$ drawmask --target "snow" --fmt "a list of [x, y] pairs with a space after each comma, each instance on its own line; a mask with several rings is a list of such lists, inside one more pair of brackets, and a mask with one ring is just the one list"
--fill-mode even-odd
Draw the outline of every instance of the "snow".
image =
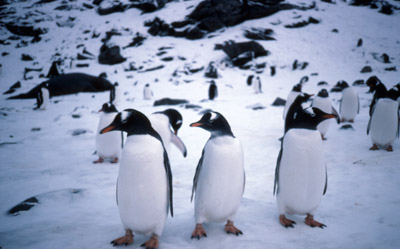
[[[70, 60], [63, 65], [64, 72], [84, 72], [94, 75], [106, 72], [111, 83], [118, 82], [124, 93], [117, 109], [134, 108], [148, 115], [172, 106], [152, 107], [153, 101], [165, 97], [188, 99], [190, 103], [222, 113], [229, 122], [236, 137], [240, 139], [244, 152], [246, 176], [246, 189], [234, 224], [245, 233], [239, 237], [225, 234], [222, 223], [206, 224], [207, 237], [199, 241], [189, 239], [194, 226], [194, 207], [190, 200], [192, 182], [196, 167], [209, 133], [200, 129], [189, 128], [189, 124], [200, 119], [198, 111], [172, 105], [183, 114], [183, 125], [179, 134], [189, 150], [185, 159], [172, 145], [171, 155], [174, 195], [174, 218], [168, 217], [159, 248], [372, 248], [397, 248], [400, 243], [400, 195], [400, 141], [396, 139], [391, 153], [384, 150], [370, 151], [371, 142], [366, 130], [369, 118], [368, 110], [372, 96], [366, 87], [355, 87], [360, 97], [361, 109], [351, 130], [339, 130], [340, 125], [332, 124], [323, 144], [328, 171], [328, 189], [316, 213], [315, 219], [327, 225], [326, 229], [312, 228], [305, 225], [302, 216], [287, 216], [297, 222], [294, 229], [286, 229], [279, 224], [276, 200], [272, 194], [276, 161], [280, 147], [279, 139], [283, 133], [282, 107], [270, 106], [276, 97], [286, 98], [292, 87], [306, 74], [311, 79], [303, 86], [303, 91], [316, 94], [322, 88], [316, 84], [322, 80], [329, 83], [328, 90], [340, 79], [350, 83], [376, 74], [389, 89], [400, 81], [400, 72], [384, 71], [386, 67], [396, 66], [400, 70], [400, 15], [398, 10], [389, 16], [367, 7], [355, 7], [338, 0], [335, 5], [317, 1], [317, 8], [307, 11], [283, 11], [269, 17], [249, 21], [217, 32], [215, 37], [192, 41], [170, 37], [151, 37], [142, 23], [157, 16], [168, 22], [181, 20], [201, 1], [173, 1], [155, 13], [141, 14], [137, 8], [105, 16], [96, 15], [95, 10], [54, 11], [58, 1], [29, 8], [35, 1], [28, 0], [11, 3], [20, 17], [27, 11], [39, 10], [35, 14], [44, 17], [46, 21], [39, 23], [50, 29], [40, 42], [16, 49], [21, 40], [11, 41], [11, 46], [0, 45], [0, 50], [11, 54], [0, 57], [2, 65], [0, 91], [4, 92], [18, 80], [23, 86], [16, 93], [25, 92], [44, 80], [35, 72], [28, 73], [33, 79], [23, 80], [24, 67], [43, 68], [42, 73], [46, 74], [57, 51], [61, 58], [73, 58], [82, 49], [81, 44], [90, 52], [97, 55], [106, 31], [115, 28], [123, 34], [112, 40], [123, 48], [138, 31], [147, 37], [142, 46], [121, 50], [127, 62], [111, 66], [101, 65], [90, 59], [88, 68], [76, 68], [77, 60]], [[124, 234], [115, 199], [115, 193], [118, 165], [107, 163], [94, 165], [95, 135], [101, 105], [110, 98], [107, 92], [53, 97], [46, 111], [33, 111], [35, 100], [5, 100], [9, 95], [0, 96], [0, 200], [0, 248], [111, 248], [109, 242]], [[220, 96], [214, 101], [205, 101], [209, 84], [202, 72], [170, 80], [173, 72], [178, 68], [183, 69], [185, 63], [206, 67], [210, 61], [220, 61], [227, 57], [223, 52], [214, 50], [214, 45], [228, 40], [245, 41], [243, 30], [250, 27], [273, 28], [276, 41], [259, 41], [272, 55], [257, 58], [257, 62], [267, 62], [267, 66], [277, 66], [277, 74], [271, 78], [268, 68], [260, 75], [263, 93], [257, 95], [246, 83], [247, 76], [253, 72], [232, 68], [219, 69], [220, 78], [216, 80]], [[9, 216], [5, 213], [15, 205], [35, 195], [40, 203], [17, 216]], [[163, 69], [144, 73], [123, 71], [132, 61], [147, 68], [165, 64]], [[318, 18], [322, 22], [295, 29], [288, 29], [283, 26], [310, 17]], [[162, 62], [155, 55], [161, 46], [172, 46], [166, 55], [175, 57], [172, 62]], [[54, 21], [67, 20], [70, 16], [76, 18], [74, 28], [58, 28]], [[143, 100], [143, 86], [150, 82], [154, 93], [153, 100]], [[392, 64], [383, 64], [373, 58], [373, 53], [390, 55]], [[291, 70], [294, 59], [310, 63], [305, 70]], [[138, 248], [148, 237], [136, 234], [134, 244], [129, 248]], [[330, 93], [334, 107], [338, 109], [341, 93]], [[33, 56], [38, 64], [20, 60], [23, 53]], [[5, 39], [11, 35], [2, 24], [0, 28], [0, 39]], [[102, 35], [96, 39], [91, 39], [92, 33], [84, 34], [83, 30], [94, 30]], [[245, 107], [260, 103], [265, 109], [255, 111]], [[367, 64], [375, 71], [365, 74], [359, 72]], [[87, 132], [78, 136], [71, 136], [76, 128]], [[363, 39], [362, 47], [356, 46], [359, 37]], [[81, 118], [73, 118], [72, 114], [79, 114]], [[185, 57], [186, 61], [179, 60], [177, 56]], [[21, 37], [28, 42], [33, 38]], [[82, 0], [73, 3], [81, 6]]]

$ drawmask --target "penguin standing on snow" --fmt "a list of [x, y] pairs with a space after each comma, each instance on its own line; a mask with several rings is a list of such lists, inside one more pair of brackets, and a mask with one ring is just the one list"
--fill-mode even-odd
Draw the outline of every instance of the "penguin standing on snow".
[[310, 226], [323, 228], [325, 225], [314, 220], [314, 214], [327, 188], [327, 171], [322, 150], [323, 146], [321, 136], [317, 128], [318, 124], [327, 119], [332, 118], [337, 118], [336, 114], [328, 114], [314, 107], [312, 109], [314, 113], [310, 113], [305, 110], [300, 110], [292, 114], [288, 113], [287, 119], [293, 119], [283, 139], [277, 161], [275, 173], [274, 195], [276, 192], [279, 215], [279, 220], [282, 225], [286, 227], [292, 227], [295, 222], [286, 218], [284, 214], [293, 214], [306, 215], [305, 223]]
[[238, 235], [243, 233], [233, 225], [234, 218], [238, 210], [244, 190], [245, 178], [243, 153], [240, 141], [234, 136], [226, 119], [219, 112], [208, 112], [197, 122], [191, 124], [190, 127], [200, 127], [210, 132], [211, 136], [204, 147], [201, 157], [197, 166], [193, 182], [192, 194], [191, 201], [195, 193], [195, 218], [196, 226], [191, 237], [200, 239], [203, 236], [207, 237], [206, 232], [202, 225], [202, 223], [227, 221], [225, 228], [225, 232]]
[[371, 138], [373, 145], [369, 150], [377, 150], [381, 148], [385, 149], [390, 152], [393, 151], [392, 145], [395, 139], [395, 138], [399, 136], [399, 102], [396, 101], [399, 95], [399, 92], [397, 88], [393, 88], [387, 92], [386, 97], [382, 98], [378, 98], [373, 108], [371, 117], [370, 118], [367, 129], [367, 135], [371, 132]]
[[133, 233], [140, 233], [152, 237], [141, 245], [146, 248], [157, 248], [159, 244], [159, 238], [162, 234], [169, 209], [172, 217], [173, 216], [172, 195], [172, 176], [168, 156], [164, 148], [161, 137], [152, 127], [150, 122], [146, 116], [140, 112], [132, 109], [127, 109], [122, 112], [118, 113], [112, 123], [100, 131], [101, 134], [116, 130], [127, 132], [127, 140], [124, 146], [119, 169], [117, 185], [117, 201], [120, 217], [125, 231], [125, 235], [110, 242], [115, 246], [120, 245], [127, 245], [133, 243]]
[[341, 121], [344, 122], [354, 122], [355, 117], [359, 112], [360, 106], [358, 94], [356, 90], [352, 87], [349, 86], [347, 82], [343, 81], [342, 81], [338, 83], [342, 89], [342, 97], [340, 103], [340, 109]]
[[296, 84], [292, 89], [287, 98], [284, 109], [283, 116], [284, 121], [286, 118], [287, 113], [289, 109], [293, 102], [300, 93], [301, 93], [302, 89], [302, 85], [300, 84]]
[[253, 89], [256, 94], [261, 93], [262, 93], [262, 86], [261, 81], [259, 76], [258, 76], [254, 78], [253, 77], [252, 86], [253, 84]]
[[[328, 92], [326, 89], [321, 89], [315, 98], [314, 98], [311, 106], [319, 109], [326, 113], [332, 113], [338, 116], [339, 116], [336, 110], [332, 105]], [[332, 120], [325, 120], [320, 123], [317, 127], [321, 134], [322, 139], [326, 141], [326, 135], [330, 125], [331, 121]]]
[[42, 110], [46, 110], [47, 106], [49, 102], [50, 97], [49, 88], [49, 84], [50, 83], [47, 82], [43, 83], [38, 92], [36, 96], [37, 104], [36, 102], [37, 106], [33, 109], [35, 110], [39, 109]]
[[95, 139], [96, 145], [96, 150], [99, 157], [97, 160], [93, 161], [93, 163], [103, 163], [105, 159], [111, 159], [111, 163], [118, 163], [120, 155], [123, 142], [123, 136], [122, 132], [114, 131], [115, 132], [110, 132], [106, 134], [100, 134], [100, 131], [108, 125], [113, 121], [118, 112], [116, 108], [113, 104], [109, 103], [104, 103], [102, 107], [99, 112], [101, 112], [96, 135]]
[[110, 103], [115, 104], [116, 104], [120, 101], [122, 93], [121, 95], [121, 93], [120, 86], [119, 88], [119, 84], [120, 83], [116, 82], [112, 85], [112, 89], [110, 91]]
[[369, 113], [371, 117], [372, 115], [374, 107], [374, 106], [378, 100], [378, 99], [386, 97], [387, 92], [388, 92], [386, 87], [385, 86], [380, 80], [377, 76], [372, 76], [366, 81], [366, 85], [371, 89], [369, 89], [369, 93], [374, 93], [373, 99], [372, 100], [370, 106]]
[[182, 116], [177, 110], [173, 109], [167, 109], [160, 112], [156, 112], [150, 115], [149, 118], [151, 122], [153, 128], [158, 132], [162, 139], [165, 149], [170, 156], [170, 143], [173, 143], [182, 153], [185, 158], [187, 154], [187, 150], [185, 145], [182, 140], [178, 136], [178, 131], [182, 125]]
[[217, 96], [218, 98], [218, 91], [217, 86], [214, 80], [211, 80], [211, 81], [208, 92], [209, 100], [214, 100]]
[[143, 93], [143, 98], [146, 100], [151, 100], [153, 96], [153, 92], [152, 91], [149, 83], [147, 83], [144, 88]]

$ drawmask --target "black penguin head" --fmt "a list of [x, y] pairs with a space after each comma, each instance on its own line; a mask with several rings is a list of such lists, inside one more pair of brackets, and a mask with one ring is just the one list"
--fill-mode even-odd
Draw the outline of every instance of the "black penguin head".
[[347, 82], [343, 80], [342, 80], [338, 82], [337, 84], [338, 88], [339, 86], [342, 90], [348, 88], [349, 86]]
[[294, 85], [292, 89], [293, 92], [301, 92], [302, 90], [302, 84], [299, 83], [299, 84]]
[[326, 113], [319, 109], [315, 107], [311, 107], [312, 112], [309, 111], [309, 108], [305, 109], [303, 109], [295, 113], [291, 119], [290, 125], [288, 126], [286, 131], [293, 128], [300, 128], [305, 129], [316, 130], [319, 123], [323, 121], [331, 118], [335, 118], [339, 121], [338, 115], [334, 114], [330, 114]]
[[381, 82], [380, 79], [376, 76], [372, 76], [366, 81], [366, 85], [370, 88], [369, 91], [371, 93], [375, 91], [377, 86], [382, 83]]
[[160, 113], [165, 114], [169, 119], [170, 126], [171, 126], [173, 130], [175, 135], [179, 134], [178, 133], [178, 131], [182, 125], [182, 120], [183, 120], [182, 116], [177, 110], [173, 109], [167, 109], [161, 112], [157, 112]]
[[320, 108], [313, 107], [312, 106], [313, 114], [311, 114], [311, 119], [315, 119], [313, 121], [316, 125], [316, 126], [323, 121], [328, 119], [335, 118], [339, 124], [340, 120], [337, 114], [332, 114], [326, 113], [319, 109]]
[[145, 87], [149, 87], [151, 85], [148, 83], [146, 83]]
[[111, 103], [107, 102], [108, 103], [104, 103], [102, 106], [102, 107], [99, 111], [99, 112], [110, 113], [114, 112], [118, 112], [118, 111], [115, 106]]
[[303, 93], [303, 92], [299, 94], [296, 98], [293, 103], [295, 103], [299, 104], [307, 102], [314, 94]]
[[398, 87], [396, 86], [395, 86], [389, 90], [386, 95], [386, 97], [391, 99], [393, 100], [397, 100], [400, 96], [400, 92]]
[[108, 132], [117, 130], [120, 131], [124, 131], [128, 133], [128, 135], [141, 134], [151, 134], [155, 132], [151, 125], [149, 119], [142, 113], [136, 110], [132, 109], [126, 109], [123, 111], [118, 113], [112, 122], [106, 127], [100, 131], [100, 135]]
[[199, 127], [204, 129], [210, 132], [211, 133], [211, 137], [223, 136], [227, 135], [230, 136], [234, 136], [231, 130], [231, 128], [229, 124], [225, 118], [220, 113], [211, 111], [206, 113], [205, 113], [200, 120], [196, 122], [191, 124], [190, 127]]
[[329, 97], [329, 93], [328, 93], [327, 89], [323, 88], [325, 89], [322, 89], [319, 91], [317, 96], [322, 97], [324, 98]]
[[119, 85], [118, 81], [117, 83], [116, 81], [113, 85], [114, 87], [118, 87]]
[[49, 89], [49, 82], [44, 82], [42, 86], [44, 88]]

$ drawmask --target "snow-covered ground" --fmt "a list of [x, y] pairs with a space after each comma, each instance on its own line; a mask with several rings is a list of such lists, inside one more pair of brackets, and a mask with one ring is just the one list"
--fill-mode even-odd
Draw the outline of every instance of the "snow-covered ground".
[[[349, 84], [376, 74], [388, 88], [400, 82], [400, 71], [384, 71], [393, 66], [400, 70], [400, 12], [387, 16], [367, 7], [352, 7], [341, 1], [331, 4], [318, 1], [316, 8], [306, 11], [282, 11], [269, 17], [248, 21], [218, 33], [215, 37], [192, 41], [169, 37], [154, 37], [148, 34], [144, 22], [157, 16], [168, 22], [182, 20], [200, 1], [179, 1], [170, 2], [163, 9], [153, 13], [142, 14], [137, 8], [101, 17], [93, 10], [54, 11], [58, 1], [28, 9], [47, 18], [39, 24], [49, 26], [49, 32], [42, 36], [42, 41], [19, 48], [15, 47], [21, 40], [11, 41], [11, 45], [0, 45], [0, 50], [10, 54], [1, 57], [0, 92], [4, 92], [18, 80], [23, 85], [16, 93], [25, 92], [44, 80], [35, 71], [29, 74], [33, 79], [23, 80], [24, 67], [43, 68], [42, 73], [47, 73], [55, 53], [60, 53], [62, 58], [73, 57], [82, 50], [81, 43], [90, 52], [97, 55], [106, 31], [114, 28], [122, 32], [122, 36], [113, 38], [115, 43], [125, 46], [138, 31], [147, 37], [142, 46], [122, 50], [122, 55], [128, 58], [126, 62], [112, 66], [101, 65], [91, 59], [89, 68], [77, 68], [74, 61], [64, 63], [63, 72], [83, 72], [95, 75], [106, 72], [111, 82], [118, 82], [124, 93], [118, 109], [135, 108], [148, 115], [169, 106], [153, 107], [153, 101], [165, 97], [186, 99], [202, 108], [197, 110], [173, 106], [183, 114], [183, 125], [179, 134], [189, 150], [185, 159], [176, 148], [172, 148], [171, 161], [173, 180], [175, 216], [168, 218], [160, 243], [160, 248], [394, 248], [400, 244], [400, 195], [400, 141], [396, 139], [393, 152], [370, 151], [371, 142], [366, 133], [369, 106], [372, 96], [366, 87], [355, 87], [360, 96], [361, 110], [353, 125], [354, 130], [340, 130], [340, 126], [332, 122], [324, 147], [329, 181], [327, 194], [323, 198], [316, 215], [317, 220], [327, 225], [326, 229], [312, 228], [305, 225], [301, 216], [288, 216], [298, 222], [294, 229], [286, 229], [279, 224], [275, 198], [272, 194], [276, 161], [280, 147], [279, 139], [283, 133], [282, 107], [271, 106], [276, 97], [286, 98], [293, 85], [306, 75], [311, 79], [303, 86], [303, 91], [316, 94], [322, 87], [331, 88], [340, 80], [346, 80]], [[115, 190], [118, 165], [108, 163], [94, 164], [95, 138], [100, 106], [110, 98], [108, 93], [83, 93], [52, 98], [46, 111], [34, 111], [35, 100], [5, 100], [9, 95], [0, 95], [0, 247], [5, 249], [20, 248], [111, 248], [109, 242], [124, 234], [115, 200]], [[194, 226], [193, 205], [190, 201], [192, 181], [201, 151], [210, 134], [203, 130], [189, 127], [190, 123], [200, 119], [199, 111], [207, 108], [221, 112], [229, 122], [236, 137], [241, 140], [245, 155], [246, 188], [235, 223], [245, 234], [239, 237], [225, 234], [222, 224], [205, 224], [208, 237], [199, 241], [189, 239]], [[206, 67], [210, 61], [221, 61], [227, 57], [222, 50], [214, 50], [215, 44], [230, 40], [238, 42], [247, 40], [243, 35], [244, 29], [252, 27], [273, 28], [276, 41], [259, 41], [272, 55], [258, 58], [257, 62], [267, 62], [267, 69], [260, 75], [264, 92], [256, 95], [246, 83], [247, 76], [254, 72], [232, 68], [219, 68], [220, 78], [216, 80], [220, 96], [214, 101], [207, 101], [208, 84], [203, 72], [171, 79], [172, 73], [186, 63]], [[36, 196], [40, 203], [28, 211], [12, 217], [6, 214], [11, 207], [32, 196]], [[131, 61], [148, 68], [164, 64], [164, 69], [143, 73], [124, 71]], [[296, 29], [288, 29], [283, 26], [310, 17], [320, 19], [320, 23]], [[166, 54], [175, 58], [170, 62], [163, 62], [155, 55], [162, 46], [174, 47]], [[25, 6], [30, 6], [36, 1], [17, 1], [11, 4], [22, 17]], [[155, 95], [153, 100], [143, 100], [143, 86], [150, 83]], [[75, 17], [75, 27], [57, 27], [54, 21], [67, 19]], [[296, 60], [310, 62], [305, 70], [292, 70], [292, 62]], [[136, 234], [134, 244], [129, 248], [138, 248], [148, 238]], [[384, 53], [390, 56], [391, 64], [384, 64], [373, 58]], [[334, 106], [339, 109], [340, 93], [329, 93]], [[95, 40], [83, 30], [94, 30], [102, 35]], [[2, 25], [0, 29], [0, 38], [5, 39], [11, 35]], [[34, 62], [20, 60], [23, 53], [34, 57]], [[366, 64], [372, 67], [373, 73], [359, 73]], [[269, 66], [277, 66], [277, 75], [270, 76]], [[253, 110], [248, 107], [257, 104], [264, 106], [263, 110]], [[77, 128], [87, 132], [78, 136], [71, 136]], [[316, 86], [319, 81], [327, 81], [329, 86]], [[357, 47], [358, 38], [363, 38], [363, 46]], [[186, 61], [179, 60], [178, 56], [186, 57]]]

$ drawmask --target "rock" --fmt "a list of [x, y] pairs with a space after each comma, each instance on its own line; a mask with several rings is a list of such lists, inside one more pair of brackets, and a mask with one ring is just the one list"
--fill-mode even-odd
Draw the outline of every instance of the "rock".
[[274, 38], [270, 36], [275, 32], [271, 29], [257, 28], [252, 28], [244, 31], [244, 36], [249, 39], [258, 40], [277, 40]]
[[260, 56], [265, 56], [269, 54], [269, 52], [263, 48], [260, 44], [254, 41], [237, 43], [232, 41], [228, 41], [221, 45], [222, 44], [216, 44], [215, 49], [217, 50], [222, 49], [228, 56], [231, 60], [235, 66], [242, 66], [253, 59], [254, 58], [256, 58]]
[[79, 129], [75, 129], [72, 133], [72, 136], [77, 136], [87, 133], [87, 130], [85, 129], [77, 128]]
[[98, 60], [100, 64], [113, 65], [121, 63], [127, 60], [123, 57], [122, 56], [120, 53], [120, 47], [116, 45], [112, 45], [109, 47], [106, 43], [102, 45], [100, 49], [100, 55], [98, 56]]
[[360, 79], [358, 80], [357, 80], [351, 85], [356, 86], [363, 86], [364, 84], [364, 80]]
[[273, 76], [276, 74], [276, 67], [275, 66], [271, 66], [270, 68], [271, 72], [270, 75]]
[[153, 71], [158, 70], [164, 68], [164, 65], [160, 65], [155, 67], [154, 67], [139, 71], [138, 72], [140, 73]]
[[172, 56], [169, 56], [161, 58], [162, 61], [168, 62], [173, 60], [175, 58]]
[[363, 43], [363, 42], [362, 38], [360, 38], [357, 43], [357, 47], [361, 47]]
[[146, 39], [146, 37], [139, 33], [136, 33], [136, 35], [133, 39], [132, 42], [127, 45], [128, 46], [123, 47], [123, 49], [125, 49], [129, 47], [137, 47], [142, 45], [144, 40]]
[[24, 61], [33, 61], [33, 59], [30, 55], [26, 54], [22, 54], [21, 56], [21, 60]]
[[61, 61], [53, 61], [48, 73], [46, 77], [47, 78], [51, 78], [57, 76], [61, 75], [60, 74], [58, 67], [61, 63]]
[[353, 126], [349, 124], [344, 124], [346, 125], [342, 125], [340, 128], [340, 130], [354, 130]]
[[266, 107], [259, 103], [257, 103], [255, 104], [246, 106], [247, 109], [257, 110], [261, 110], [266, 108]]
[[383, 2], [381, 8], [379, 12], [387, 15], [391, 15], [393, 12], [393, 8], [392, 10], [393, 6], [391, 4]]
[[272, 104], [272, 106], [285, 106], [286, 102], [287, 101], [281, 98], [277, 97]]
[[397, 68], [394, 66], [392, 67], [385, 68], [385, 71], [397, 71]]
[[303, 70], [308, 66], [308, 62], [300, 62], [296, 59], [293, 63], [292, 66], [292, 70], [294, 70], [298, 69]]
[[313, 24], [317, 24], [321, 22], [319, 20], [312, 17], [308, 17], [310, 18], [308, 20], [304, 20], [293, 24], [286, 25], [283, 27], [290, 28], [298, 28], [307, 26], [307, 25], [312, 23]]
[[385, 63], [391, 63], [390, 60], [389, 56], [385, 53], [384, 52], [381, 56], [381, 58], [384, 64]]
[[122, 4], [122, 3], [118, 1], [114, 1], [109, 4], [107, 3], [103, 3], [98, 7], [97, 12], [100, 15], [107, 15], [113, 13], [119, 12], [123, 12], [127, 9], [128, 5], [126, 4]]
[[9, 216], [10, 215], [16, 216], [19, 215], [21, 211], [27, 211], [31, 209], [31, 208], [39, 203], [38, 199], [36, 197], [32, 197], [25, 200], [12, 208], [7, 212]]
[[9, 22], [11, 23], [5, 23], [6, 28], [12, 33], [17, 35], [26, 36], [31, 36], [35, 37], [46, 33], [48, 32], [48, 29], [43, 28], [36, 28], [30, 25], [21, 24], [23, 25], [21, 25]]
[[370, 66], [366, 66], [362, 68], [360, 72], [363, 73], [368, 73], [372, 72], [372, 68]]
[[211, 61], [213, 62], [210, 62], [206, 70], [204, 75], [205, 77], [214, 79], [218, 78], [218, 73], [216, 65], [215, 67], [215, 62]]
[[317, 85], [320, 86], [324, 86], [329, 84], [325, 81], [320, 81], [320, 83], [319, 81]]
[[36, 132], [36, 131], [40, 131], [42, 129], [39, 127], [35, 127], [31, 128], [31, 131]]
[[182, 99], [178, 99], [162, 98], [164, 99], [156, 100], [153, 105], [154, 106], [170, 105], [174, 105], [187, 104], [189, 103], [189, 101]]
[[21, 87], [21, 85], [20, 81], [18, 81], [12, 85], [7, 91], [3, 93], [3, 95], [10, 94], [14, 92], [15, 92], [15, 90]]

